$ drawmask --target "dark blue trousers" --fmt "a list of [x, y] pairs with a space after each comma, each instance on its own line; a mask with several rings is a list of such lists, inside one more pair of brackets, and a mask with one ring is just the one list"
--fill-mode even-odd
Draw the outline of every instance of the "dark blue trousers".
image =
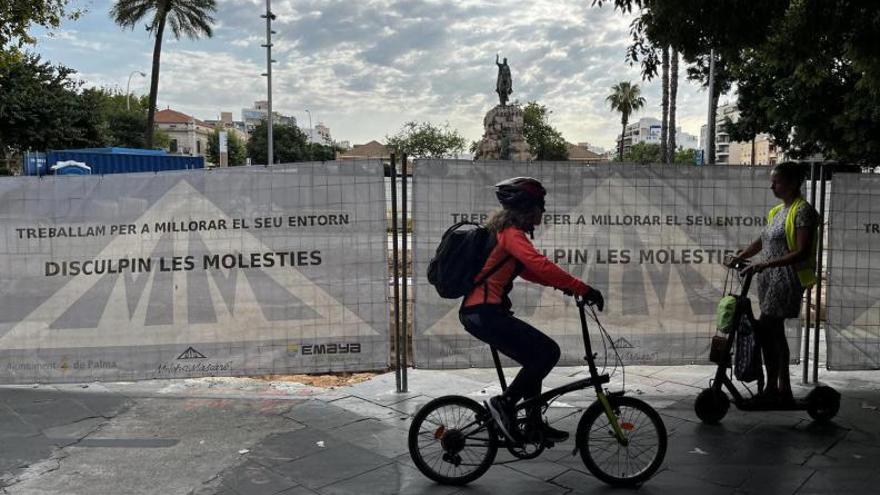
[[500, 306], [488, 305], [480, 305], [462, 309], [460, 313], [460, 320], [466, 331], [476, 338], [494, 347], [500, 352], [520, 364], [522, 368], [504, 394], [515, 402], [521, 399], [529, 399], [540, 394], [542, 381], [549, 373], [559, 360], [561, 352], [555, 341], [534, 327], [510, 314]]

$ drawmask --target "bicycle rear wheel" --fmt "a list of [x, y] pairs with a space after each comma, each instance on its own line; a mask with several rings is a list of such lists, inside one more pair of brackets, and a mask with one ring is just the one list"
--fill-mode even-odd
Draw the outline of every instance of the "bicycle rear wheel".
[[491, 466], [497, 453], [497, 444], [488, 411], [478, 403], [468, 398], [460, 396], [445, 396], [433, 400], [421, 408], [414, 417], [409, 429], [408, 446], [411, 457], [419, 470], [427, 477], [442, 484], [461, 485], [468, 483], [482, 476]]
[[647, 403], [631, 397], [608, 397], [612, 409], [628, 441], [626, 445], [619, 441], [601, 403], [597, 401], [586, 410], [579, 423], [576, 436], [576, 444], [585, 465], [598, 479], [615, 486], [635, 486], [649, 479], [659, 469], [665, 456], [667, 445], [667, 433], [660, 415]]

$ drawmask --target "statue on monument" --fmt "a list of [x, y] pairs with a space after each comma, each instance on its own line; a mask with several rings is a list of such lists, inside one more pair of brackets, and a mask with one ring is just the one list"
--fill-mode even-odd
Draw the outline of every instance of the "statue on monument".
[[496, 63], [498, 70], [496, 85], [496, 92], [500, 99], [500, 105], [496, 105], [488, 111], [483, 120], [484, 133], [482, 139], [477, 145], [474, 155], [474, 160], [502, 160], [527, 161], [531, 159], [531, 154], [523, 133], [524, 125], [524, 117], [522, 108], [516, 103], [508, 105], [508, 99], [512, 92], [512, 81], [510, 69], [505, 57], [503, 63], [499, 62], [499, 57], [496, 53]]
[[499, 96], [501, 105], [504, 106], [507, 104], [508, 98], [512, 91], [512, 79], [510, 69], [507, 62], [507, 58], [503, 58], [503, 63], [499, 63], [499, 55], [496, 53], [496, 64], [498, 67], [498, 72], [496, 84], [496, 91]]

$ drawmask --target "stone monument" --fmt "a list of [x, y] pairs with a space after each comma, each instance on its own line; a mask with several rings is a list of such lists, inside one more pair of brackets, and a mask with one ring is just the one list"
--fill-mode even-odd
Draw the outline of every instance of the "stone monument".
[[484, 118], [484, 134], [475, 153], [475, 160], [512, 160], [523, 161], [531, 159], [531, 155], [523, 134], [523, 111], [517, 104], [507, 105], [508, 98], [512, 92], [512, 79], [506, 57], [501, 64], [496, 54], [496, 64], [498, 68], [498, 74], [496, 82], [496, 92], [499, 96], [500, 104], [491, 109]]

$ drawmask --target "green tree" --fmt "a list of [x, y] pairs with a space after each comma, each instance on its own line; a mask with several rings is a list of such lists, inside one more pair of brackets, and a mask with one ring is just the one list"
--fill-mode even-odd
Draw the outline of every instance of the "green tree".
[[548, 117], [551, 112], [547, 107], [531, 100], [523, 109], [523, 134], [533, 156], [539, 161], [562, 160], [568, 160], [567, 144], [560, 132], [551, 126], [548, 121]]
[[[594, 4], [613, 3], [615, 7], [624, 11], [638, 10], [639, 15], [632, 31], [635, 46], [662, 42], [678, 49], [687, 63], [694, 63], [714, 49], [722, 65], [737, 88], [740, 118], [732, 127], [734, 140], [748, 140], [757, 133], [769, 132], [781, 149], [796, 157], [818, 152], [840, 160], [877, 162], [880, 158], [880, 60], [876, 53], [880, 42], [880, 6], [873, 0], [772, 0], [745, 3], [735, 0], [719, 0], [712, 2], [697, 0], [596, 0]], [[705, 73], [705, 63], [695, 71]]]
[[666, 144], [668, 154], [665, 160], [668, 164], [676, 160], [676, 116], [677, 102], [678, 76], [678, 64], [679, 54], [677, 50], [672, 49], [671, 53], [669, 81], [669, 100], [668, 104], [669, 108], [668, 125], [669, 132]]
[[628, 122], [629, 116], [634, 112], [645, 106], [645, 100], [641, 95], [641, 90], [639, 86], [630, 82], [620, 82], [611, 88], [613, 92], [605, 98], [612, 110], [621, 113], [621, 117], [622, 131], [620, 136], [619, 155], [621, 162], [624, 158], [624, 146], [623, 139]]
[[642, 142], [634, 144], [626, 151], [623, 157], [623, 161], [632, 162], [643, 164], [654, 163], [662, 163], [662, 150], [659, 144]]
[[170, 25], [173, 36], [178, 40], [184, 35], [194, 40], [203, 35], [212, 37], [212, 25], [215, 20], [213, 15], [216, 11], [215, 0], [117, 0], [110, 13], [115, 22], [122, 27], [131, 29], [147, 19], [147, 31], [155, 37], [152, 63], [150, 93], [148, 107], [147, 121], [145, 131], [145, 147], [150, 149], [153, 145], [154, 120], [157, 101], [160, 64], [163, 37], [166, 25]]
[[456, 156], [462, 153], [466, 145], [466, 141], [455, 129], [451, 129], [448, 123], [438, 126], [429, 122], [418, 123], [411, 121], [404, 124], [400, 131], [392, 136], [386, 136], [387, 146], [399, 154], [404, 154], [412, 158], [440, 158]]
[[791, 3], [783, 15], [774, 22], [772, 31], [756, 46], [742, 51], [740, 60], [733, 70], [738, 89], [739, 120], [731, 127], [732, 137], [739, 140], [749, 140], [761, 132], [770, 132], [774, 142], [793, 157], [804, 157], [816, 153], [841, 161], [880, 163], [880, 60], [877, 49], [880, 44], [880, 6], [876, 2], [832, 0], [827, 1], [805, 0]]
[[[103, 88], [91, 88], [83, 91], [84, 96], [95, 100], [103, 136], [104, 146], [136, 148], [145, 148], [146, 144], [143, 130], [146, 129], [148, 101], [148, 97], [144, 95], [132, 98], [119, 90]], [[153, 137], [153, 146], [159, 148], [166, 148], [170, 139], [163, 131], [154, 128]]]
[[634, 144], [628, 149], [624, 155], [624, 161], [645, 164], [649, 164], [672, 163], [682, 165], [694, 165], [694, 154], [693, 150], [676, 150], [672, 159], [669, 163], [663, 156], [660, 144], [642, 142]]
[[[309, 143], [308, 136], [295, 125], [273, 124], [273, 151], [278, 162], [283, 163], [310, 161], [327, 161], [335, 159], [336, 147], [328, 146], [315, 143]], [[268, 132], [268, 126], [266, 120], [260, 122], [251, 134], [246, 146], [247, 154], [255, 164], [267, 164], [268, 146], [267, 140]]]
[[0, 50], [0, 85], [2, 92], [0, 99], [0, 149], [6, 157], [21, 151], [103, 146], [106, 126], [101, 122], [100, 100], [92, 95], [78, 93], [80, 84], [71, 78], [75, 71], [62, 65], [53, 65], [42, 61], [38, 55], [10, 50]]
[[70, 0], [3, 0], [0, 4], [0, 49], [9, 45], [20, 47], [24, 44], [32, 44], [36, 41], [28, 32], [31, 26], [36, 25], [50, 29], [59, 27], [63, 19], [77, 19], [82, 13], [82, 9], [69, 10], [67, 6]]
[[[246, 164], [247, 150], [246, 145], [236, 132], [231, 131], [227, 131], [227, 140], [228, 166], [240, 166]], [[220, 165], [219, 140], [221, 129], [217, 128], [209, 137], [207, 154], [208, 160], [215, 164]]]
[[660, 152], [661, 156], [666, 156], [667, 152], [667, 144], [669, 129], [669, 65], [670, 59], [668, 46], [661, 47], [662, 56], [661, 61], [662, 73], [661, 78], [662, 84], [661, 111]]

